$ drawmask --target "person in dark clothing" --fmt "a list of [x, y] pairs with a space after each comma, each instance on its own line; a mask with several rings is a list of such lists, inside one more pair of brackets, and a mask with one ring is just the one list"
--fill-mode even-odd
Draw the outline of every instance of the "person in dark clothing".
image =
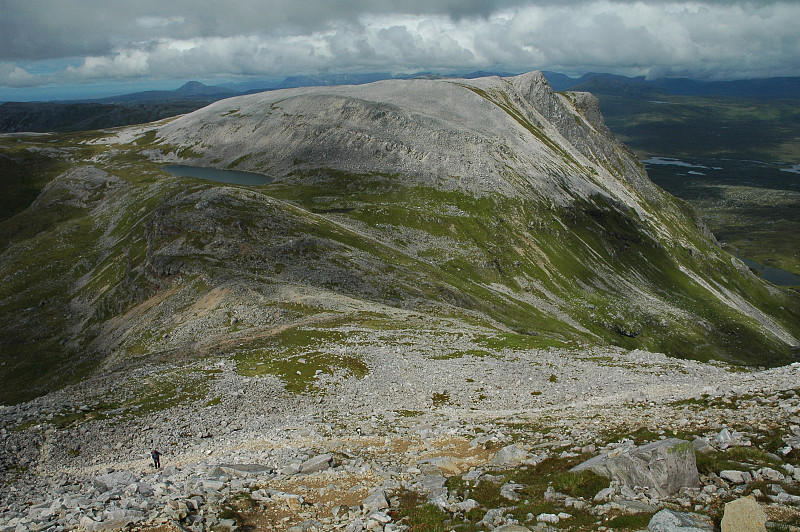
[[151, 456], [153, 461], [153, 464], [156, 469], [160, 468], [160, 459], [161, 453], [155, 449], [154, 448], [151, 452]]

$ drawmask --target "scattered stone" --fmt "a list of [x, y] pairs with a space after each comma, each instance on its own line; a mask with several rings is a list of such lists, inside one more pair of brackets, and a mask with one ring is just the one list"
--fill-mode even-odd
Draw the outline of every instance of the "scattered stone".
[[505, 498], [514, 501], [518, 501], [520, 498], [518, 493], [515, 493], [525, 486], [515, 483], [509, 482], [501, 486], [500, 495]]
[[120, 472], [108, 473], [94, 478], [95, 484], [105, 487], [106, 490], [111, 490], [132, 484], [138, 479], [133, 473], [126, 471], [118, 471]]
[[274, 471], [271, 467], [259, 464], [222, 464], [218, 466], [221, 471], [230, 476], [256, 476], [264, 474], [270, 474]]
[[680, 512], [668, 509], [664, 509], [655, 514], [648, 524], [648, 530], [652, 532], [713, 532], [714, 528], [712, 523], [708, 517], [699, 514]]
[[508, 510], [505, 508], [496, 508], [494, 509], [490, 509], [488, 510], [479, 524], [483, 524], [492, 530], [501, 525], [504, 524], [504, 515]]
[[300, 511], [304, 502], [304, 498], [297, 494], [281, 492], [273, 493], [271, 499], [276, 501], [282, 504], [291, 511], [296, 512]]
[[714, 451], [714, 449], [706, 438], [695, 438], [692, 443], [694, 449], [696, 453], [705, 454], [709, 453]]
[[266, 502], [271, 499], [270, 495], [263, 489], [259, 489], [251, 492], [251, 497], [254, 501], [261, 502]]
[[452, 475], [457, 475], [461, 473], [461, 469], [455, 460], [449, 457], [432, 457], [418, 463], [420, 468], [425, 464], [429, 464], [436, 467], [438, 469], [437, 474]]
[[461, 512], [466, 513], [480, 506], [478, 502], [471, 498], [455, 504], [454, 503], [453, 507]]
[[785, 476], [778, 471], [769, 467], [763, 467], [757, 471], [760, 476], [766, 480], [774, 482], [783, 482], [786, 480]]
[[429, 475], [423, 477], [420, 485], [422, 492], [429, 493], [437, 489], [443, 488], [445, 485], [447, 480], [444, 476], [438, 475]]
[[554, 524], [558, 524], [560, 520], [559, 516], [555, 514], [545, 513], [541, 513], [536, 518], [537, 522], [543, 523]]

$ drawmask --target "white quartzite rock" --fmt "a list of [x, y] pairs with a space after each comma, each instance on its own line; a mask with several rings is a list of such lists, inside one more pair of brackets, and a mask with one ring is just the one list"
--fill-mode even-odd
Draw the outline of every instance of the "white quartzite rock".
[[761, 476], [767, 480], [775, 482], [781, 482], [785, 481], [785, 476], [778, 471], [774, 469], [767, 467], [762, 468], [757, 471]]
[[615, 494], [616, 490], [612, 487], [608, 487], [601, 490], [594, 496], [593, 500], [596, 502], [603, 502], [611, 499], [611, 497]]
[[501, 496], [507, 499], [514, 501], [518, 501], [520, 498], [519, 494], [515, 492], [525, 487], [519, 484], [511, 482], [508, 482], [501, 487]]
[[554, 514], [547, 513], [543, 513], [537, 516], [537, 522], [553, 524], [559, 523], [560, 519], [558, 515]]
[[712, 524], [708, 518], [699, 514], [678, 512], [668, 509], [664, 509], [655, 514], [648, 525], [648, 530], [652, 532], [712, 532], [714, 529]]
[[471, 498], [461, 502], [457, 503], [453, 505], [455, 508], [465, 513], [469, 512], [471, 510], [480, 506], [478, 502]]
[[742, 484], [746, 482], [743, 476], [743, 472], [734, 470], [724, 470], [719, 473], [719, 475], [721, 478], [729, 482], [736, 484]]
[[524, 448], [518, 444], [514, 444], [504, 447], [499, 450], [491, 461], [489, 465], [496, 466], [516, 465], [523, 461], [527, 457], [527, 453]]
[[312, 458], [303, 463], [300, 467], [300, 472], [307, 474], [326, 470], [330, 468], [333, 462], [333, 454], [324, 454]]
[[362, 506], [366, 512], [371, 512], [389, 508], [389, 504], [384, 491], [379, 489], [367, 496], [362, 502]]

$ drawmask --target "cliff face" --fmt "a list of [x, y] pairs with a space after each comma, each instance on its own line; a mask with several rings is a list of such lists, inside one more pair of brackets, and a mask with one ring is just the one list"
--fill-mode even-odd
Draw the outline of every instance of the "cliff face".
[[[272, 361], [307, 327], [346, 323], [376, 332], [400, 320], [408, 327], [434, 327], [437, 320], [484, 326], [489, 333], [533, 345], [610, 344], [661, 351], [674, 356], [772, 365], [791, 361], [800, 319], [798, 296], [765, 285], [736, 260], [723, 253], [688, 208], [653, 185], [629, 151], [605, 128], [594, 97], [583, 93], [554, 93], [539, 72], [511, 78], [391, 81], [358, 86], [291, 89], [227, 99], [167, 123], [125, 129], [88, 138], [25, 139], [25, 149], [52, 149], [66, 167], [29, 209], [2, 224], [4, 286], [0, 287], [0, 324], [6, 363], [0, 370], [3, 383], [18, 377], [24, 385], [11, 401], [99, 371], [133, 367], [166, 357], [218, 354], [246, 359], [256, 352]], [[275, 179], [264, 187], [243, 187], [169, 176], [160, 165], [172, 162], [264, 172]], [[428, 316], [414, 326], [411, 316]]]

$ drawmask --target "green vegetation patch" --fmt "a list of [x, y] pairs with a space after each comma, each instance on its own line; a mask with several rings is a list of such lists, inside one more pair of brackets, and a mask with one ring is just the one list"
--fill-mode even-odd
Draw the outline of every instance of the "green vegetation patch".
[[605, 523], [605, 526], [611, 529], [618, 530], [636, 530], [636, 531], [645, 529], [654, 515], [653, 513], [637, 513], [633, 514], [619, 515], [614, 517]]
[[[363, 247], [369, 241], [335, 231], [329, 237], [390, 262], [392, 274], [403, 276], [393, 289], [401, 301], [406, 287], [414, 286], [409, 296], [442, 301], [455, 309], [484, 313], [514, 330], [520, 336], [488, 340], [487, 348], [565, 347], [577, 342], [608, 342], [628, 349], [643, 348], [679, 357], [706, 360], [717, 358], [746, 364], [775, 365], [793, 360], [790, 347], [765, 335], [759, 323], [730, 309], [679, 269], [696, 270], [707, 279], [728, 287], [780, 321], [789, 331], [800, 324], [800, 297], [771, 293], [760, 283], [744, 278], [712, 242], [696, 233], [697, 217], [686, 204], [664, 197], [676, 215], [664, 219], [672, 233], [687, 238], [694, 255], [681, 248], [671, 248], [654, 239], [645, 222], [599, 195], [559, 209], [532, 199], [521, 202], [507, 198], [475, 198], [459, 192], [405, 186], [399, 176], [380, 174], [357, 175], [326, 169], [295, 173], [290, 182], [268, 184], [262, 192], [301, 205], [312, 216], [328, 221], [327, 209], [338, 209], [334, 216], [352, 218], [386, 234], [377, 238], [401, 249], [378, 246]], [[405, 228], [454, 241], [471, 252], [425, 262], [415, 253], [405, 253], [397, 234]], [[613, 288], [615, 279], [635, 279], [639, 288], [695, 317], [691, 320], [671, 321], [653, 313], [652, 306], [630, 300]], [[526, 291], [548, 302], [555, 295], [567, 303], [565, 311], [589, 332], [580, 331], [514, 294]], [[537, 284], [525, 287], [523, 279], [535, 279]]]
[[744, 468], [750, 469], [754, 469], [762, 467], [775, 467], [780, 465], [780, 461], [770, 456], [764, 451], [756, 447], [732, 447], [724, 451], [713, 451], [706, 453], [698, 453], [696, 457], [697, 465], [699, 471], [704, 474], [713, 473], [718, 473], [723, 470], [740, 470]]
[[[528, 521], [528, 514], [557, 513], [565, 511], [573, 516], [569, 519], [561, 522], [555, 527], [573, 530], [592, 530], [600, 521], [586, 510], [565, 507], [560, 501], [544, 499], [545, 492], [551, 487], [557, 491], [577, 497], [592, 498], [599, 490], [608, 486], [609, 480], [590, 472], [570, 473], [569, 469], [587, 457], [583, 456], [571, 458], [549, 458], [535, 466], [522, 466], [518, 468], [491, 472], [491, 477], [469, 482], [461, 477], [452, 477], [447, 480], [447, 489], [461, 499], [473, 498], [481, 507], [464, 515], [460, 523], [454, 520], [453, 528], [457, 530], [484, 530], [476, 524], [483, 518], [488, 509], [504, 507], [509, 509], [508, 513], [520, 522], [535, 526], [535, 522]], [[512, 501], [501, 496], [501, 487], [508, 482], [516, 483], [522, 486], [517, 492], [520, 497], [520, 501]]]
[[296, 327], [285, 330], [274, 336], [251, 345], [248, 349], [239, 351], [234, 357], [240, 373], [247, 376], [262, 375], [274, 375], [283, 381], [287, 390], [293, 393], [305, 393], [317, 390], [314, 386], [317, 377], [322, 373], [331, 374], [342, 371], [347, 375], [363, 378], [370, 372], [366, 363], [356, 356], [334, 352], [330, 347], [345, 345], [346, 334], [338, 331], [327, 329], [309, 329]]
[[450, 524], [449, 515], [434, 505], [429, 503], [424, 503], [423, 499], [415, 492], [406, 490], [399, 493], [400, 505], [398, 509], [391, 510], [390, 514], [395, 521], [400, 521], [408, 527], [409, 532], [445, 532], [451, 528], [447, 526]]
[[553, 479], [553, 488], [557, 491], [575, 497], [582, 497], [588, 500], [592, 499], [599, 491], [609, 486], [609, 479], [588, 470], [575, 473], [569, 471], [556, 475]]
[[448, 392], [435, 392], [432, 396], [432, 402], [434, 407], [442, 406], [445, 405], [450, 404], [450, 396]]

